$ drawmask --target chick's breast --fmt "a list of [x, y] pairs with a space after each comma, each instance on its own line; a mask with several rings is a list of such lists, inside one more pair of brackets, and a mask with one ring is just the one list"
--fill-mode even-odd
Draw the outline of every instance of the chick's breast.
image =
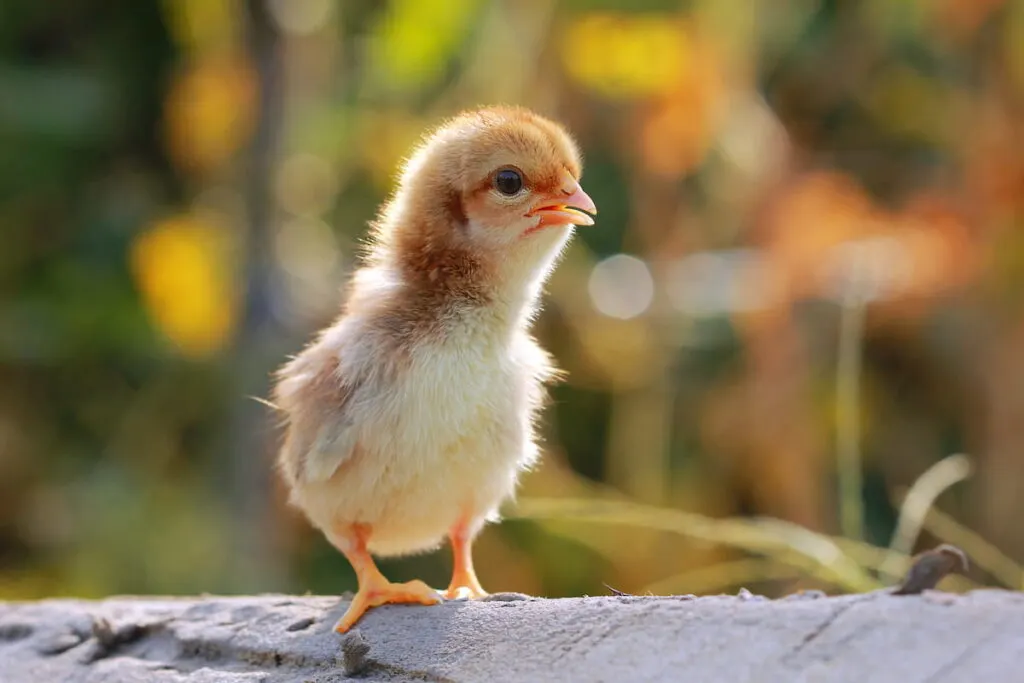
[[[542, 383], [548, 371], [547, 356], [524, 332], [501, 338], [479, 333], [479, 328], [468, 323], [412, 347], [400, 367], [388, 377], [364, 384], [353, 397], [350, 416], [355, 432], [355, 450], [326, 481], [297, 483], [292, 497], [321, 529], [348, 523], [371, 524], [370, 550], [379, 555], [403, 554], [433, 548], [458, 519], [479, 520], [493, 516], [501, 502], [513, 494], [518, 473], [534, 461], [537, 453], [533, 438], [532, 418], [543, 392]], [[367, 343], [371, 336], [353, 326], [349, 331], [352, 340], [361, 339], [360, 354], [347, 354], [365, 364], [381, 364], [381, 356], [390, 352], [386, 344]]]

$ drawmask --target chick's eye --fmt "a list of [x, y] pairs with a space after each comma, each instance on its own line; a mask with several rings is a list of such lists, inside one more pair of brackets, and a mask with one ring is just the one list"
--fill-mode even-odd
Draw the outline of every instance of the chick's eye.
[[494, 182], [495, 188], [502, 194], [508, 196], [512, 196], [518, 193], [523, 187], [523, 181], [519, 172], [509, 169], [505, 169], [498, 172], [495, 177]]

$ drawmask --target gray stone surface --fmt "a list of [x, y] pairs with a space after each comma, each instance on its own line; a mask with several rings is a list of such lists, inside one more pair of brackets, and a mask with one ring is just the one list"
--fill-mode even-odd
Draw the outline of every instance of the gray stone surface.
[[268, 682], [322, 683], [345, 680], [348, 673], [367, 681], [535, 681], [630, 682], [653, 681], [710, 682], [1005, 683], [1024, 682], [1024, 594], [991, 590], [961, 596], [935, 592], [903, 597], [879, 593], [833, 598], [798, 596], [772, 601], [745, 593], [735, 597], [604, 597], [453, 602], [434, 607], [390, 606], [374, 610], [344, 639], [331, 629], [346, 605], [336, 598], [275, 596], [182, 599], [116, 598], [103, 601], [52, 600], [33, 603], [0, 603], [0, 683]]

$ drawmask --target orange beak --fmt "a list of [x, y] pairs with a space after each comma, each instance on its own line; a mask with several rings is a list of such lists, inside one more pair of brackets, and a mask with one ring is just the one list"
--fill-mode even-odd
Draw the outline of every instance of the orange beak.
[[594, 219], [586, 213], [597, 214], [596, 206], [577, 181], [573, 180], [570, 188], [564, 189], [560, 195], [544, 197], [527, 215], [531, 216], [540, 216], [540, 223], [530, 231], [551, 225], [577, 225], [586, 226], [594, 224]]

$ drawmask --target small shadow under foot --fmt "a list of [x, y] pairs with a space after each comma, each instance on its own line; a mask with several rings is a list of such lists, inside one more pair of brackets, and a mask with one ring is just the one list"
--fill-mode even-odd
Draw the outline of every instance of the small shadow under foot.
[[533, 597], [522, 593], [512, 592], [501, 592], [490, 594], [480, 599], [483, 602], [505, 602], [526, 601], [534, 599]]

